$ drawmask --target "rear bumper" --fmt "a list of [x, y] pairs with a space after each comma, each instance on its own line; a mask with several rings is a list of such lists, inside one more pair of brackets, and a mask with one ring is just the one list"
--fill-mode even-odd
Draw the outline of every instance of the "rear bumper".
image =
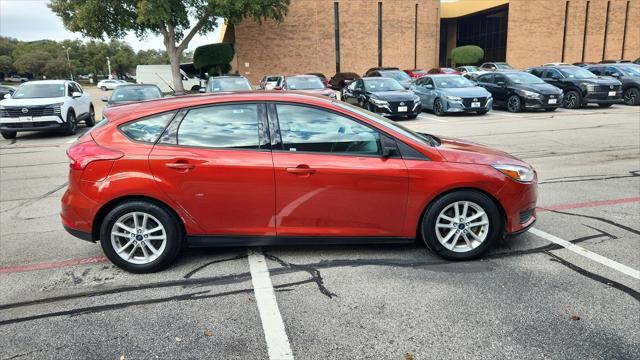
[[63, 225], [64, 229], [70, 234], [77, 238], [87, 241], [92, 242], [96, 242], [92, 239], [92, 235], [90, 232], [86, 232], [74, 229], [69, 227], [65, 225]]
[[87, 197], [80, 192], [70, 187], [65, 192], [61, 200], [61, 210], [60, 215], [63, 226], [69, 233], [84, 240], [95, 241], [92, 237], [92, 219], [94, 218], [97, 206], [97, 203]]

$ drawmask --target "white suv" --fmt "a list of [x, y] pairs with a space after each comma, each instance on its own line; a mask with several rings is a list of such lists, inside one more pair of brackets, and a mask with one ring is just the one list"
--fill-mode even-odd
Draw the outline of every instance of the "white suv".
[[83, 121], [89, 127], [95, 125], [95, 112], [89, 95], [83, 91], [81, 86], [74, 81], [62, 80], [28, 81], [19, 86], [12, 95], [6, 94], [4, 100], [0, 101], [0, 132], [3, 138], [11, 139], [16, 137], [17, 132], [24, 131], [38, 131], [60, 129], [71, 135], [76, 133], [78, 122]]

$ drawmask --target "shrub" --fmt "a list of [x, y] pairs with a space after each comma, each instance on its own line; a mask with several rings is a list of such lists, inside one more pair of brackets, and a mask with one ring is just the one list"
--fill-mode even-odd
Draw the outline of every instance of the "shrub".
[[203, 75], [206, 71], [211, 75], [227, 73], [231, 68], [230, 63], [234, 57], [235, 51], [232, 43], [220, 43], [214, 44], [204, 45], [196, 48], [194, 53], [193, 60], [194, 67]]
[[477, 63], [484, 58], [484, 53], [483, 49], [477, 46], [473, 45], [467, 45], [454, 48], [451, 53], [451, 59], [456, 65], [461, 64], [459, 65], [473, 64]]

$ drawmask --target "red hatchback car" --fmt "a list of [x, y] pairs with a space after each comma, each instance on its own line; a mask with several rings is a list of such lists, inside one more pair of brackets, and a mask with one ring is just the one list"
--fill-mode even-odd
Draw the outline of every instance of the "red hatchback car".
[[65, 228], [76, 237], [94, 242], [99, 241], [107, 257], [118, 266], [132, 272], [152, 272], [167, 266], [174, 260], [183, 246], [227, 246], [319, 243], [323, 244], [411, 242], [420, 238], [436, 253], [448, 259], [462, 260], [478, 257], [503, 236], [522, 232], [534, 223], [537, 192], [536, 175], [531, 166], [503, 152], [476, 144], [418, 133], [370, 112], [326, 97], [265, 91], [178, 97], [113, 107], [105, 110], [105, 118], [67, 150], [70, 161], [69, 185], [62, 199], [62, 221]]
[[433, 68], [428, 71], [428, 74], [447, 74], [451, 75], [454, 74], [458, 75], [462, 73], [457, 70], [452, 68]]

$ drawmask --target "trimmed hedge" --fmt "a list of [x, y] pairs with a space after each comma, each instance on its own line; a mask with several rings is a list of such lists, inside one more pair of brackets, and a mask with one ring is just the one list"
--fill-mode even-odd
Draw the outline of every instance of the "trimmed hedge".
[[467, 45], [454, 48], [451, 52], [451, 59], [456, 65], [460, 65], [473, 64], [480, 62], [484, 57], [484, 53], [483, 49], [477, 46], [473, 45]]
[[211, 75], [219, 75], [230, 72], [231, 68], [230, 64], [235, 54], [233, 43], [218, 43], [216, 44], [211, 44], [200, 46], [195, 49], [193, 60], [194, 67], [202, 74], [207, 72]]

